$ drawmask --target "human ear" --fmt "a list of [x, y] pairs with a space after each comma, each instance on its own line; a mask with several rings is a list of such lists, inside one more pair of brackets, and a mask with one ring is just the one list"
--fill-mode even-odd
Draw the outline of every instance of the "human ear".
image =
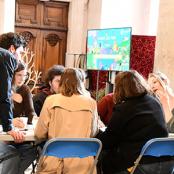
[[10, 48], [8, 49], [10, 52], [14, 54], [16, 51], [15, 47], [13, 46], [15, 45], [10, 45]]

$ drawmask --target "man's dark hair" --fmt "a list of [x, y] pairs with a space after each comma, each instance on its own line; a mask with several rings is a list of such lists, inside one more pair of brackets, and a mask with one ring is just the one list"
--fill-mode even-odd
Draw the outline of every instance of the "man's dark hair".
[[26, 47], [26, 42], [23, 36], [20, 35], [16, 33], [10, 32], [9, 33], [5, 33], [1, 35], [0, 36], [0, 47], [1, 47], [8, 50], [9, 49], [11, 45], [13, 45], [15, 49], [16, 49], [21, 46]]
[[55, 65], [53, 66], [52, 67], [48, 69], [45, 79], [45, 84], [46, 86], [50, 86], [49, 83], [49, 82], [53, 80], [55, 76], [63, 75], [61, 74], [63, 73], [65, 69], [64, 66], [60, 65]]

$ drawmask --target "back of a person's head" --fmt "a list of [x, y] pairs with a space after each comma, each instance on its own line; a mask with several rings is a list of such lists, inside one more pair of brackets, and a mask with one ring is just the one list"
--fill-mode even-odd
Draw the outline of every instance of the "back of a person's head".
[[131, 71], [127, 71], [118, 73], [115, 79], [115, 83], [114, 98], [114, 102], [116, 103], [120, 103], [129, 98], [140, 96], [149, 92], [149, 87], [146, 81], [138, 72], [134, 70], [129, 70]]
[[59, 87], [59, 91], [62, 95], [70, 97], [71, 96], [74, 94], [83, 94], [82, 87], [82, 83], [79, 70], [74, 68], [67, 68], [62, 75], [60, 81]]
[[0, 47], [1, 47], [8, 50], [11, 46], [12, 45], [13, 45], [15, 49], [16, 49], [21, 46], [25, 47], [26, 45], [25, 39], [23, 38], [24, 37], [16, 33], [10, 32], [9, 33], [5, 33], [1, 35], [0, 36]]
[[55, 76], [61, 76], [65, 69], [65, 67], [61, 65], [54, 65], [48, 69], [45, 79], [45, 82], [46, 86], [49, 86], [49, 82], [53, 80]]

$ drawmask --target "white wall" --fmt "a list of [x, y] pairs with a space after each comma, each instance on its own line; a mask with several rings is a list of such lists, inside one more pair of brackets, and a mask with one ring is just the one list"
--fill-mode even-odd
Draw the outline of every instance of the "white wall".
[[14, 32], [15, 16], [15, 0], [0, 0], [0, 34], [8, 32]]
[[102, 3], [101, 28], [106, 28], [123, 27], [127, 27], [131, 26], [132, 28], [133, 34], [138, 35], [156, 35], [157, 27], [159, 3], [159, 0], [103, 0]]
[[4, 32], [14, 32], [15, 18], [15, 0], [5, 0], [5, 12], [4, 27]]
[[101, 24], [101, 12], [102, 4], [102, 0], [91, 0], [89, 1], [88, 10], [88, 19], [87, 28], [89, 29], [93, 29], [100, 28]]
[[174, 27], [174, 0], [160, 0], [159, 20], [158, 21], [158, 30], [156, 40], [155, 60], [154, 65], [154, 70], [156, 71], [160, 71], [166, 74], [170, 80], [172, 88], [174, 89], [174, 51], [173, 47], [174, 43], [174, 33], [173, 35]]
[[4, 0], [0, 0], [0, 34], [2, 34], [4, 30]]

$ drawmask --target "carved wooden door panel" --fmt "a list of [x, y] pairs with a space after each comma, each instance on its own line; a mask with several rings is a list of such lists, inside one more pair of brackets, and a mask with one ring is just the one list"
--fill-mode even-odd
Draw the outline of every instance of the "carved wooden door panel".
[[29, 44], [28, 47], [35, 53], [35, 57], [34, 61], [36, 69], [43, 72], [43, 77], [45, 71], [50, 67], [55, 64], [59, 64], [64, 65], [65, 63], [66, 44], [67, 40], [68, 16], [68, 3], [58, 2], [44, 2], [37, 0], [16, 0], [16, 15], [15, 26], [16, 32], [22, 33], [22, 34], [27, 40]]
[[48, 31], [49, 30], [42, 32], [41, 36], [42, 40], [41, 56], [42, 58], [41, 62], [42, 70], [48, 69], [48, 68], [54, 64], [59, 64], [64, 65], [64, 59], [60, 59], [60, 57], [64, 57], [65, 50], [66, 46], [66, 41], [65, 43], [66, 38], [66, 34], [62, 32]]

